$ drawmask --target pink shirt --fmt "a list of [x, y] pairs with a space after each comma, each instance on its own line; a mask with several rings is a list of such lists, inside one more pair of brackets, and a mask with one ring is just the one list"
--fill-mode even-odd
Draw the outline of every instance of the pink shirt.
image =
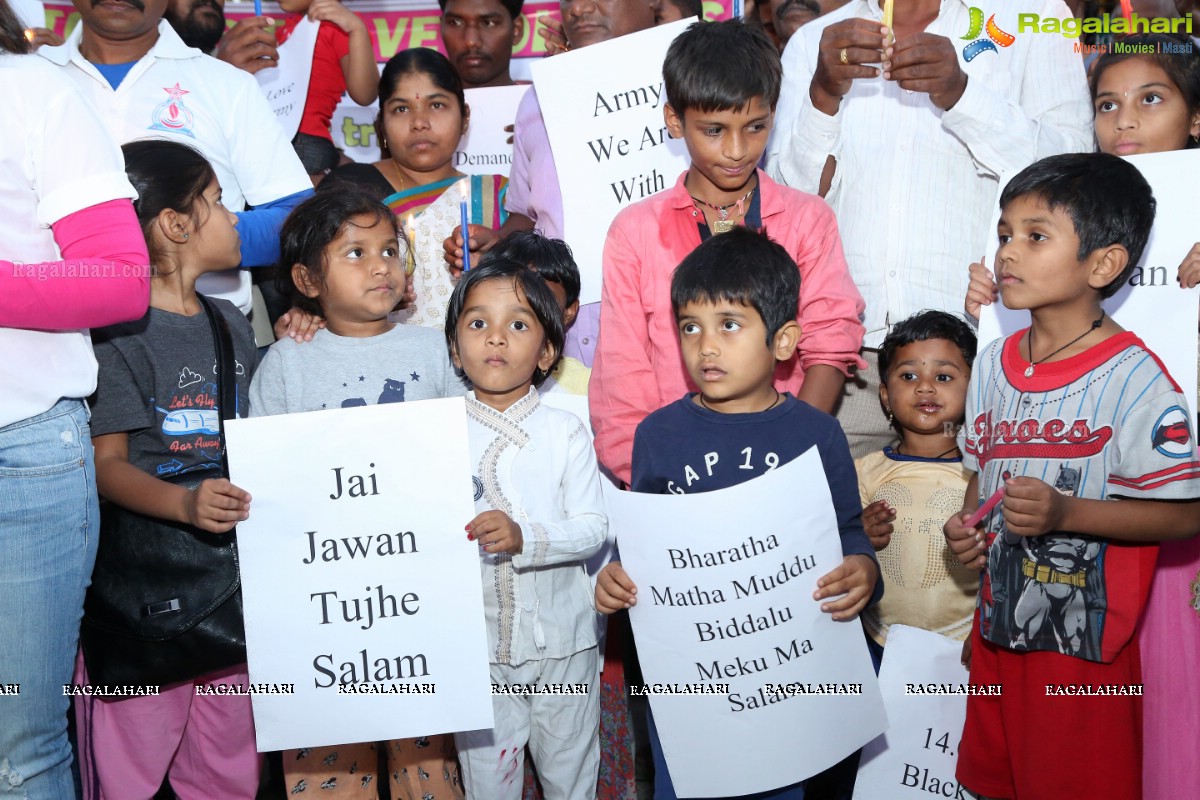
[[[600, 336], [588, 394], [596, 448], [601, 463], [628, 484], [635, 428], [648, 414], [696, 389], [684, 366], [669, 295], [673, 269], [701, 242], [694, 204], [684, 184], [685, 171], [674, 187], [621, 210], [610, 228], [604, 249]], [[801, 277], [798, 321], [803, 331], [796, 357], [776, 367], [775, 388], [798, 395], [806, 369], [819, 364], [831, 365], [849, 375], [852, 367], [864, 366], [859, 356], [864, 330], [860, 320], [865, 304], [849, 275], [833, 212], [821, 198], [779, 185], [758, 170], [762, 228], [797, 261]]]

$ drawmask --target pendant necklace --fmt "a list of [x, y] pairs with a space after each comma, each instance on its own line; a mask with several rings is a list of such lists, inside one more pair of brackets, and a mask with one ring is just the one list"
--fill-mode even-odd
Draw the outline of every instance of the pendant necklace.
[[1093, 321], [1087, 331], [1061, 347], [1055, 350], [1037, 361], [1032, 361], [1033, 329], [1032, 325], [1029, 330], [1028, 341], [1028, 350], [1030, 363], [1023, 373], [1026, 378], [1033, 377], [1036, 365], [1043, 363], [1055, 355], [1059, 353], [1083, 339], [1093, 331], [1099, 328], [1106, 316], [1106, 312], [1103, 309], [1100, 317]]
[[[716, 211], [718, 218], [712, 222], [711, 229], [714, 234], [721, 234], [732, 230], [736, 225], [736, 220], [742, 218], [745, 212], [745, 203], [753, 194], [757, 186], [750, 189], [747, 193], [733, 202], [718, 206], [691, 195], [693, 201]], [[736, 206], [737, 212], [735, 219], [729, 219], [729, 210]]]

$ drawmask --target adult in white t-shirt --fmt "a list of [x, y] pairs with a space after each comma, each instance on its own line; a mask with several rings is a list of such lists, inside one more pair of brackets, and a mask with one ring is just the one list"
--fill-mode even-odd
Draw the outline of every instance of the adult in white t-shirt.
[[[168, 0], [146, 0], [138, 6], [120, 0], [93, 5], [91, 0], [73, 0], [82, 18], [63, 46], [41, 48], [37, 54], [64, 68], [93, 104], [117, 143], [149, 138], [167, 138], [197, 148], [213, 166], [222, 189], [222, 203], [237, 211], [243, 267], [271, 266], [279, 256], [278, 233], [289, 211], [312, 193], [312, 185], [253, 76], [185, 45], [163, 16]], [[248, 314], [250, 307], [250, 277], [243, 269], [203, 277], [198, 287], [203, 293], [231, 300]]]
[[130, 199], [136, 196], [125, 175], [121, 153], [77, 88], [60, 70], [28, 52], [23, 29], [5, 2], [0, 0], [0, 106], [6, 113], [0, 132], [0, 317], [0, 643], [0, 782], [34, 800], [58, 800], [74, 796], [66, 723], [69, 699], [61, 688], [72, 680], [84, 594], [95, 558], [99, 515], [85, 398], [96, 388], [97, 367], [87, 329], [139, 318], [148, 309], [149, 257]]

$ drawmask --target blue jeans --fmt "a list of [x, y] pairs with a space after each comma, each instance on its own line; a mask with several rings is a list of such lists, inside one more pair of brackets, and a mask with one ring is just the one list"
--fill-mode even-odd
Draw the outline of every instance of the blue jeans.
[[[46, 413], [0, 428], [0, 798], [17, 797], [33, 800], [62, 800], [75, 797], [67, 732], [68, 699], [62, 689], [72, 679], [85, 591], [95, 562], [99, 515], [88, 413], [81, 400], [61, 400]], [[19, 684], [19, 694], [11, 694], [10, 684]]]

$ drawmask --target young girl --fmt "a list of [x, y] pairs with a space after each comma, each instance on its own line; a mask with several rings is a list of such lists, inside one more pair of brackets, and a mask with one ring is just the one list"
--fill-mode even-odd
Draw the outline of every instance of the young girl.
[[372, 165], [351, 163], [332, 172], [329, 179], [356, 183], [377, 194], [399, 219], [412, 242], [416, 265], [412, 285], [417, 299], [400, 317], [405, 322], [441, 328], [453, 283], [444, 257], [443, 242], [461, 221], [460, 208], [463, 189], [468, 187], [470, 223], [497, 229], [507, 218], [502, 206], [508, 179], [499, 175], [478, 175], [466, 178], [453, 167], [453, 154], [470, 121], [462, 83], [449, 61], [437, 51], [416, 47], [399, 53], [386, 64], [379, 82], [380, 115], [377, 122], [383, 159]]
[[[294, 209], [281, 230], [281, 258], [276, 287], [305, 312], [321, 316], [327, 323], [308, 344], [284, 338], [271, 346], [250, 388], [252, 415], [260, 416], [463, 395], [465, 390], [448, 360], [442, 338], [436, 331], [388, 322], [388, 315], [404, 292], [405, 275], [395, 218], [384, 205], [358, 189], [344, 187], [319, 193]], [[378, 798], [377, 752], [386, 751], [391, 795], [396, 800], [438, 800], [463, 797], [455, 762], [452, 737], [446, 736], [288, 750], [283, 760], [287, 790], [293, 794], [320, 789], [321, 798]]]
[[979, 574], [960, 565], [947, 548], [940, 529], [946, 518], [960, 510], [967, 485], [955, 437], [963, 419], [967, 388], [976, 348], [976, 336], [965, 322], [944, 312], [923, 311], [895, 325], [883, 342], [879, 355], [881, 379], [880, 396], [886, 415], [899, 437], [898, 444], [856, 460], [864, 528], [876, 551], [887, 590], [878, 604], [868, 607], [862, 614], [864, 626], [875, 646], [872, 654], [880, 658], [889, 626], [897, 623], [920, 627], [964, 642], [970, 632], [979, 582]]
[[[254, 336], [246, 317], [229, 301], [212, 299], [230, 328], [236, 365], [225, 374], [215, 375], [217, 358], [209, 322], [194, 288], [198, 276], [236, 266], [240, 260], [237, 217], [220, 204], [221, 188], [209, 163], [197, 151], [173, 142], [149, 140], [124, 145], [126, 171], [139, 196], [135, 206], [155, 271], [151, 281], [150, 309], [142, 319], [93, 331], [94, 347], [99, 366], [98, 388], [91, 404], [98, 492], [110, 503], [147, 516], [190, 525], [213, 534], [226, 533], [247, 516], [251, 497], [226, 479], [208, 477], [220, 469], [220, 439], [215, 421], [220, 381], [235, 380], [239, 416], [246, 413], [248, 386], [256, 364]], [[246, 683], [245, 664], [163, 688], [160, 694], [115, 700], [77, 696], [78, 735], [84, 797], [153, 797], [166, 776], [179, 798], [255, 798], [260, 769], [248, 696], [196, 696], [196, 684]]]
[[[1200, 661], [1200, 539], [1161, 542], [1154, 578], [1139, 630], [1144, 689], [1143, 790], [1145, 800], [1163, 800], [1193, 795], [1200, 784], [1200, 761], [1194, 756], [1200, 749], [1200, 686], [1187, 671]], [[1191, 39], [1160, 34], [1125, 36], [1126, 53], [1107, 52], [1098, 59], [1089, 80], [1095, 113], [1095, 134], [1099, 151], [1122, 156], [1189, 149], [1200, 147], [1200, 50]], [[965, 309], [977, 318], [979, 307], [997, 300], [997, 289], [991, 273], [980, 264], [973, 264]], [[1200, 241], [1181, 262], [1177, 277], [1182, 286], [1191, 287], [1200, 282]]]
[[276, 39], [281, 46], [305, 17], [320, 24], [312, 58], [312, 66], [307, 95], [298, 131], [292, 143], [314, 185], [339, 164], [340, 154], [333, 144], [330, 131], [331, 117], [345, 92], [359, 105], [369, 105], [375, 101], [377, 88], [377, 67], [370, 35], [364, 22], [338, 0], [280, 0], [280, 8], [290, 16], [276, 32]]
[[454, 364], [472, 384], [467, 397], [468, 428], [473, 466], [477, 516], [466, 525], [467, 538], [479, 546], [493, 685], [501, 686], [583, 684], [584, 694], [493, 695], [494, 729], [455, 734], [469, 795], [490, 800], [518, 800], [522, 797], [524, 750], [529, 745], [546, 797], [594, 798], [599, 768], [599, 667], [592, 587], [582, 563], [600, 548], [607, 530], [596, 461], [583, 425], [573, 414], [543, 405], [535, 388], [551, 372], [561, 352], [564, 336], [561, 310], [545, 281], [521, 262], [491, 257], [463, 276], [450, 299], [444, 330]]

